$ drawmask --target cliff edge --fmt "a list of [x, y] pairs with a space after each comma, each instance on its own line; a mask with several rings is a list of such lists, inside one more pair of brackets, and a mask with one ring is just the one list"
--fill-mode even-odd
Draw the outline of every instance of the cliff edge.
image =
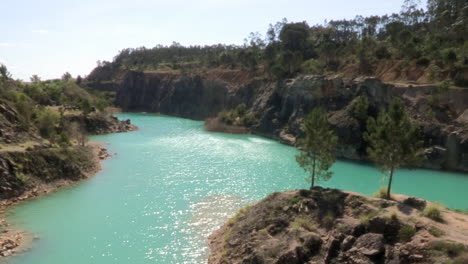
[[362, 264], [383, 263], [450, 263], [468, 263], [468, 215], [456, 213], [442, 208], [439, 216], [428, 212], [439, 211], [431, 204], [418, 198], [395, 196], [393, 200], [385, 200], [333, 189], [324, 189], [316, 187], [311, 190], [288, 191], [280, 193], [274, 193], [258, 203], [240, 210], [236, 216], [232, 218], [209, 238], [211, 253], [208, 264], [231, 263], [250, 263], [255, 264], [270, 263], [281, 264], [358, 263]]

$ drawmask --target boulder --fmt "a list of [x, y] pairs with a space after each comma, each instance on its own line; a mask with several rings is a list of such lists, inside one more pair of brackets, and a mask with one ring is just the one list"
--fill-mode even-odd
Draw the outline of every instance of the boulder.
[[383, 236], [382, 234], [372, 233], [368, 233], [359, 237], [354, 244], [353, 248], [350, 251], [358, 252], [366, 256], [376, 256], [381, 254], [384, 253], [384, 249]]
[[420, 210], [424, 210], [426, 206], [426, 201], [422, 199], [414, 197], [409, 197], [403, 200], [404, 205], [405, 204], [412, 207], [417, 209]]

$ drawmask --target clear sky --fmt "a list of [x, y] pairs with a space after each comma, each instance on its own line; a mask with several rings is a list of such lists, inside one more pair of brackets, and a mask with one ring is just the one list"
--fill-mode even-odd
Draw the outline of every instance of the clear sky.
[[0, 0], [0, 63], [6, 64], [13, 77], [27, 80], [35, 73], [43, 79], [60, 77], [66, 70], [73, 75], [86, 75], [95, 67], [98, 60], [110, 60], [123, 48], [145, 46], [149, 48], [159, 44], [168, 45], [175, 41], [184, 45], [199, 44], [242, 44], [244, 39], [251, 32], [265, 33], [269, 25], [286, 18], [290, 21], [306, 21], [311, 25], [333, 19], [352, 18], [356, 15], [380, 15], [398, 12], [404, 0], [228, 0], [75, 0]]

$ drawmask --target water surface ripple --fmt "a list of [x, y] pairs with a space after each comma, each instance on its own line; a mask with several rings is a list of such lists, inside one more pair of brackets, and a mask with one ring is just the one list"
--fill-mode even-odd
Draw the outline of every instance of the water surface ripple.
[[[147, 114], [119, 114], [122, 119], [130, 118], [141, 129], [136, 132], [97, 136], [91, 139], [107, 144], [109, 151], [118, 155], [103, 162], [103, 170], [90, 180], [38, 200], [26, 202], [10, 211], [8, 219], [19, 227], [41, 237], [35, 241], [31, 250], [7, 261], [12, 264], [83, 264], [94, 263], [98, 264], [195, 263], [205, 263], [208, 253], [206, 237], [239, 208], [262, 198], [271, 192], [308, 187], [304, 173], [296, 164], [294, 156], [298, 150], [263, 138], [250, 135], [232, 135], [204, 132], [202, 122], [170, 117]], [[393, 187], [395, 192], [413, 195], [440, 202], [451, 207], [464, 209], [468, 207], [468, 177], [461, 174], [423, 170], [397, 170]], [[372, 166], [357, 163], [340, 161], [333, 166], [334, 177], [324, 185], [369, 194], [375, 192], [383, 183], [381, 174]]]

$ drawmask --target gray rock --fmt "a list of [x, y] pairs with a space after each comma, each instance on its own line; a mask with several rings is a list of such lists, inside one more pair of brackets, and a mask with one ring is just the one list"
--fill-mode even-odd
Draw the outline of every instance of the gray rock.
[[353, 248], [349, 251], [355, 251], [367, 256], [375, 256], [384, 253], [385, 248], [384, 250], [383, 235], [381, 234], [372, 233], [368, 233], [364, 235], [363, 235], [358, 238], [354, 244]]
[[424, 209], [426, 206], [426, 201], [422, 199], [414, 197], [409, 197], [404, 200], [403, 199], [403, 203], [407, 205], [417, 209], [420, 210], [424, 210]]

